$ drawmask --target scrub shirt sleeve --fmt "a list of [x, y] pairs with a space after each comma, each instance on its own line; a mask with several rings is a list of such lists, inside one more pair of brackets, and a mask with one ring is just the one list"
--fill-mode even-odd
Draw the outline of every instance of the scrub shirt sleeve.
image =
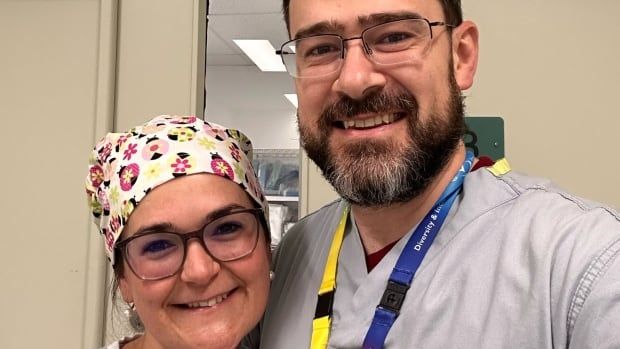
[[[598, 273], [598, 277], [583, 280], [582, 285], [589, 285], [584, 289], [590, 292], [584, 293], [585, 299], [580, 307], [581, 309], [575, 318], [569, 348], [578, 348], [615, 349], [620, 348], [620, 240], [618, 240], [602, 255], [603, 259], [599, 258], [592, 267]], [[579, 304], [579, 293], [577, 295], [575, 304]]]

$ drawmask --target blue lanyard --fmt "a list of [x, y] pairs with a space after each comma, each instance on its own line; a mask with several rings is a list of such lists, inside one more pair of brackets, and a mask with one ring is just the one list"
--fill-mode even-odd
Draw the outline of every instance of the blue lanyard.
[[366, 335], [363, 345], [363, 349], [378, 349], [383, 348], [388, 333], [399, 314], [403, 302], [416, 272], [444, 222], [451, 207], [457, 197], [466, 175], [470, 170], [473, 164], [473, 153], [467, 152], [466, 158], [462, 166], [433, 207], [419, 224], [404, 248], [389, 278], [388, 283], [381, 300], [377, 307], [370, 327]]

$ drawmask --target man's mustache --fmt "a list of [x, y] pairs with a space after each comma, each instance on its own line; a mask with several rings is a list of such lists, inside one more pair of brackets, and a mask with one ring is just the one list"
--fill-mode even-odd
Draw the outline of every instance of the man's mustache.
[[370, 113], [401, 112], [405, 112], [413, 116], [417, 116], [418, 108], [418, 103], [414, 96], [408, 93], [404, 92], [397, 94], [382, 92], [376, 92], [360, 100], [356, 100], [345, 95], [336, 102], [325, 109], [321, 114], [320, 122], [325, 126], [329, 126], [335, 121], [352, 118], [356, 115]]

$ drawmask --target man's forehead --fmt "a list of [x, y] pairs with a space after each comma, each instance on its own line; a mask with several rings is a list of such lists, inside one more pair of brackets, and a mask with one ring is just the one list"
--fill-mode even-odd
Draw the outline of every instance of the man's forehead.
[[316, 26], [338, 32], [349, 30], [356, 31], [375, 24], [401, 18], [428, 18], [432, 20], [443, 20], [443, 11], [439, 0], [393, 0], [371, 1], [349, 0], [291, 0], [289, 10], [290, 29], [292, 37], [297, 37], [300, 31], [306, 31]]
[[[417, 12], [403, 11], [397, 12], [387, 12], [359, 15], [357, 18], [356, 29], [369, 27], [375, 25], [392, 21], [406, 19], [416, 19], [423, 18], [423, 16]], [[294, 34], [294, 38], [297, 39], [318, 34], [334, 33], [343, 34], [348, 29], [346, 25], [334, 19], [311, 24], [309, 26], [297, 28], [296, 32]]]

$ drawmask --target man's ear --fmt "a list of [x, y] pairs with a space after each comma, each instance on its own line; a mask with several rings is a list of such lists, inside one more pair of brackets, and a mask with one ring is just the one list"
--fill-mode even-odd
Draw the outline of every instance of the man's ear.
[[466, 90], [472, 86], [477, 67], [479, 47], [479, 34], [477, 26], [472, 21], [464, 21], [457, 27], [452, 30], [452, 45], [453, 65], [455, 77], [457, 84], [461, 90]]

